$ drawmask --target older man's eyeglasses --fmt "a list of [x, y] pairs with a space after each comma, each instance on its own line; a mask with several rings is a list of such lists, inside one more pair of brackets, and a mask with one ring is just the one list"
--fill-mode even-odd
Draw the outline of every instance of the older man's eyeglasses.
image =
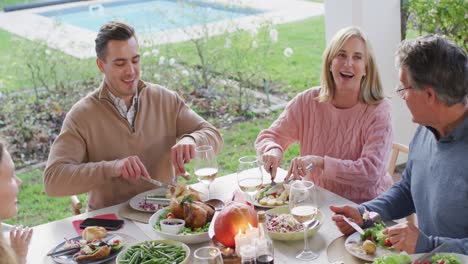
[[402, 99], [405, 96], [406, 92], [406, 90], [413, 89], [413, 87], [411, 86], [405, 87], [404, 88], [401, 84], [397, 87], [396, 92]]

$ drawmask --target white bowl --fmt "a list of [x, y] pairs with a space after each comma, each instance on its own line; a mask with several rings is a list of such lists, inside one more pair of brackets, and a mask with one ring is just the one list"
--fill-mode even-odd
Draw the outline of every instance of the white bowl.
[[181, 232], [185, 226], [185, 221], [181, 219], [178, 219], [174, 218], [172, 219], [168, 219], [160, 220], [161, 231], [165, 233], [173, 234], [177, 234]]
[[[285, 241], [294, 240], [303, 240], [304, 238], [304, 231], [284, 233], [269, 231], [267, 231], [268, 235], [274, 240], [281, 240]], [[319, 209], [317, 213], [316, 219], [320, 221], [320, 223], [315, 227], [308, 230], [307, 235], [309, 237], [313, 235], [314, 233], [318, 231], [323, 224], [324, 219], [324, 215]], [[266, 211], [267, 216], [268, 215], [275, 214], [289, 214], [290, 212], [289, 206], [282, 206]]]
[[149, 224], [152, 228], [154, 232], [165, 239], [179, 241], [188, 244], [194, 244], [209, 241], [210, 239], [208, 232], [206, 232], [195, 234], [174, 234], [166, 233], [156, 229], [155, 226], [160, 220], [160, 215], [165, 212], [169, 208], [162, 208], [152, 215], [150, 219], [149, 220]]

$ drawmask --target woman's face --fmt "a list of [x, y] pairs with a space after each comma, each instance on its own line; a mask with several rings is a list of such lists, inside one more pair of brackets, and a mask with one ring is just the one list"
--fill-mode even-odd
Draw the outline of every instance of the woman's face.
[[22, 182], [14, 173], [14, 165], [12, 159], [8, 152], [4, 150], [3, 156], [0, 162], [0, 199], [1, 203], [0, 208], [0, 219], [7, 219], [13, 217], [17, 214], [17, 199], [18, 189]]
[[366, 75], [366, 70], [367, 54], [364, 41], [358, 37], [350, 37], [343, 45], [333, 59], [330, 68], [337, 90], [359, 91], [362, 78]]

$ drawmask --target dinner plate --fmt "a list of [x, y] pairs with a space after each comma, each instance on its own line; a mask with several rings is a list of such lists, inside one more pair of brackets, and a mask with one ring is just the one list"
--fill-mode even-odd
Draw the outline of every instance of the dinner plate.
[[[179, 264], [183, 264], [187, 263], [190, 255], [190, 248], [185, 244], [177, 241], [165, 240], [155, 240], [151, 241], [147, 241], [136, 244], [131, 247], [136, 247], [136, 246], [153, 242], [161, 244], [163, 244], [181, 246], [185, 252], [186, 252], [185, 257], [181, 262], [175, 262], [173, 263]], [[118, 255], [116, 260], [116, 264], [119, 264], [124, 258], [126, 252], [132, 248], [130, 247], [126, 249], [121, 251]]]
[[[255, 199], [252, 200], [250, 197], [249, 200], [254, 206], [262, 208], [268, 208], [268, 209], [280, 207], [287, 205], [288, 205], [288, 200], [283, 203], [285, 204], [277, 205], [263, 205], [259, 203], [257, 197], [260, 194], [258, 193], [254, 195]], [[261, 186], [267, 186], [271, 184], [269, 184], [265, 184]], [[277, 183], [277, 185], [281, 185], [284, 183]]]
[[141, 208], [139, 204], [144, 203], [145, 197], [148, 195], [155, 195], [163, 197], [165, 197], [166, 193], [168, 192], [167, 188], [157, 188], [159, 189], [155, 189], [144, 192], [137, 195], [130, 199], [129, 203], [130, 207], [134, 209], [135, 210], [145, 212], [150, 212], [154, 213], [155, 212], [161, 208], [157, 203], [153, 202], [155, 206], [155, 210], [145, 209]]
[[[80, 263], [93, 264], [105, 263], [105, 262], [113, 260], [119, 253], [127, 247], [135, 243], [136, 241], [134, 238], [122, 233], [108, 233], [106, 237], [104, 239], [108, 238], [112, 236], [117, 235], [123, 238], [124, 247], [120, 250], [115, 252], [111, 252], [111, 253], [108, 257], [98, 260], [83, 262]], [[73, 258], [73, 254], [69, 255], [53, 256], [50, 257], [54, 262], [62, 264], [77, 264], [77, 263]], [[62, 249], [65, 243], [65, 241], [59, 244], [50, 251], [50, 253], [55, 252]], [[76, 237], [69, 239], [71, 240], [81, 240], [83, 236], [78, 236]]]
[[206, 232], [195, 234], [173, 234], [165, 233], [155, 228], [155, 224], [159, 221], [160, 221], [160, 215], [165, 212], [169, 208], [162, 208], [152, 215], [149, 220], [149, 224], [155, 233], [164, 238], [170, 240], [180, 241], [180, 242], [188, 244], [192, 244], [204, 242], [209, 241], [210, 239], [208, 232]]
[[[461, 263], [468, 263], [468, 255], [464, 255], [456, 253], [445, 253], [441, 252], [443, 253], [437, 253], [435, 254], [444, 255], [453, 255], [459, 259]], [[422, 256], [425, 253], [422, 253], [418, 254], [413, 254], [409, 255], [413, 261]]]
[[[297, 232], [280, 233], [280, 232], [267, 231], [268, 235], [274, 240], [281, 240], [285, 241], [296, 240], [303, 240], [304, 238], [304, 230]], [[273, 214], [289, 214], [290, 212], [289, 206], [282, 206], [266, 211], [267, 219], [267, 221], [270, 221], [272, 213]], [[324, 215], [322, 211], [318, 210], [317, 212], [316, 219], [320, 221], [320, 223], [315, 227], [308, 230], [307, 234], [308, 238], [318, 231], [323, 224], [325, 216]]]
[[347, 252], [356, 257], [362, 260], [373, 262], [374, 258], [380, 257], [386, 254], [393, 253], [397, 254], [400, 252], [397, 250], [393, 250], [385, 249], [379, 246], [376, 246], [376, 252], [373, 254], [369, 255], [364, 252], [365, 251], [361, 249], [361, 247], [363, 243], [360, 238], [360, 233], [356, 232], [352, 234], [345, 240], [345, 248]]

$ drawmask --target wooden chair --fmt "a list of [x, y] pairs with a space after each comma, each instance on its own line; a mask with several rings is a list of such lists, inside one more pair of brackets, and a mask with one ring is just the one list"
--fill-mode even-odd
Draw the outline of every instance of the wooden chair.
[[[392, 148], [392, 152], [390, 161], [388, 166], [388, 170], [389, 174], [393, 177], [394, 171], [395, 173], [396, 164], [398, 157], [400, 153], [401, 152], [407, 155], [408, 155], [409, 151], [408, 147], [402, 144], [398, 143], [393, 143]], [[416, 214], [409, 215], [411, 216], [406, 217], [406, 221], [407, 221], [416, 225], [417, 225], [417, 221]]]
[[70, 201], [72, 208], [72, 210], [75, 216], [76, 215], [81, 214], [81, 211], [82, 205], [79, 199], [76, 195], [72, 195], [74, 196], [70, 196]]

